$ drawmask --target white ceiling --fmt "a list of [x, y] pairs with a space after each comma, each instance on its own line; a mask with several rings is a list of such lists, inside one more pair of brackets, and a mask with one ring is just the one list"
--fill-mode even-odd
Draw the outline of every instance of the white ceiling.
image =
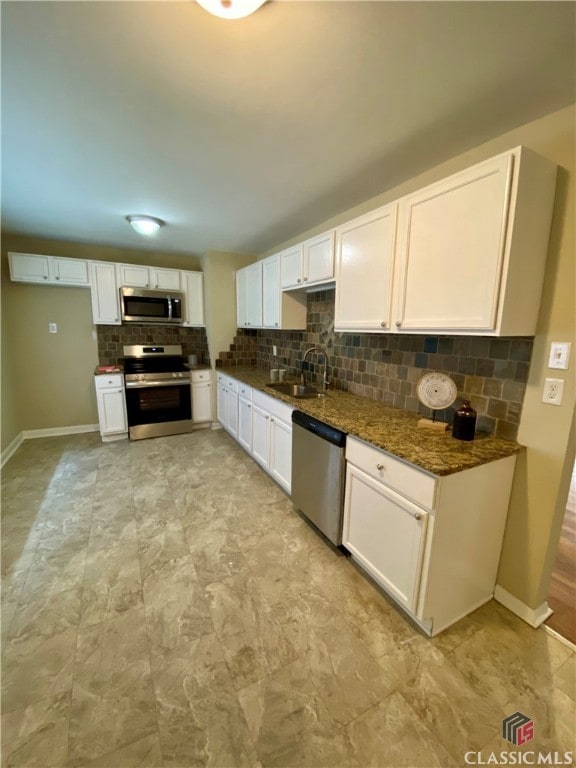
[[[269, 2], [250, 18], [232, 22], [210, 16], [194, 2], [6, 2], [2, 2], [2, 217], [4, 231], [98, 244], [200, 254], [210, 248], [229, 251], [262, 252], [434, 165], [507, 130], [572, 103], [575, 95], [575, 2]], [[133, 233], [122, 217], [130, 213], [145, 213], [165, 219], [168, 225], [150, 242]]]

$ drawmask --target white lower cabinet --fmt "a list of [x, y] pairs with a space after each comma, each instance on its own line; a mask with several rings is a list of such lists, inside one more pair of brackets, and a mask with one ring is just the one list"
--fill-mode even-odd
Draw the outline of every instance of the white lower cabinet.
[[352, 556], [427, 633], [434, 636], [493, 597], [515, 463], [515, 455], [447, 476], [437, 477], [349, 436], [346, 451], [347, 463], [343, 543]]
[[346, 505], [353, 513], [346, 516], [344, 528], [344, 544], [355, 557], [396, 599], [399, 603], [412, 612], [416, 609], [417, 590], [422, 563], [424, 539], [428, 513], [392, 491], [353, 465], [349, 465], [346, 480]]
[[203, 423], [212, 421], [212, 392], [211, 371], [206, 370], [200, 371], [192, 371], [191, 376], [192, 404], [192, 421], [195, 423]]
[[100, 433], [104, 442], [128, 437], [128, 428], [125, 398], [122, 373], [104, 376], [96, 376], [95, 381]]
[[291, 419], [292, 407], [220, 372], [217, 376], [218, 382], [218, 420], [234, 439], [289, 493], [291, 488], [292, 443], [292, 426]]
[[270, 415], [265, 409], [254, 403], [252, 409], [252, 455], [265, 469], [269, 470], [270, 438]]
[[238, 435], [238, 384], [237, 380], [219, 373], [217, 375], [217, 418], [221, 425], [236, 439]]
[[291, 421], [287, 422], [275, 416], [270, 416], [270, 432], [269, 471], [273, 478], [286, 490], [290, 493], [291, 487], [292, 445], [292, 428]]
[[252, 389], [246, 385], [240, 383], [239, 387], [238, 402], [238, 441], [245, 450], [250, 453], [252, 452]]

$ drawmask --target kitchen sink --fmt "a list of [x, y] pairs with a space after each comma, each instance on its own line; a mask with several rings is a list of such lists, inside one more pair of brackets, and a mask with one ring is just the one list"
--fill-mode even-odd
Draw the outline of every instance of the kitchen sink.
[[277, 383], [268, 383], [266, 386], [280, 393], [296, 398], [315, 398], [320, 396], [324, 393], [319, 393], [317, 389], [311, 386], [285, 382], [281, 382]]

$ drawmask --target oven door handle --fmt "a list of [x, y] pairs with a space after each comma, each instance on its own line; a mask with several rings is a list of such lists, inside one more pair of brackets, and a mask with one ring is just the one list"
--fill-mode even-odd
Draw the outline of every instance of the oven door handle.
[[185, 386], [189, 386], [191, 380], [187, 379], [174, 381], [158, 381], [136, 382], [125, 382], [126, 389], [152, 388], [163, 387]]

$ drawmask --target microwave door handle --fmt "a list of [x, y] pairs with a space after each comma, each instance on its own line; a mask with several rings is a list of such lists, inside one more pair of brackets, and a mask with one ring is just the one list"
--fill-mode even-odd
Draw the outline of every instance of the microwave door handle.
[[167, 299], [168, 305], [168, 319], [170, 319], [171, 320], [173, 316], [172, 311], [172, 300], [169, 296]]

